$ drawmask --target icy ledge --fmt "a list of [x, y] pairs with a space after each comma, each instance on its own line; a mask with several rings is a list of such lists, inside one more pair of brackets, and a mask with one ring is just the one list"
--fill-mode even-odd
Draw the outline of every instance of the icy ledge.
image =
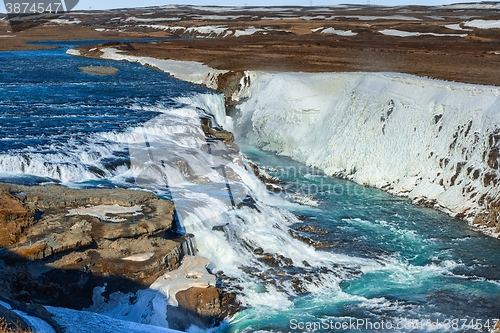
[[[103, 48], [99, 50], [103, 52], [101, 58], [112, 60], [120, 60], [124, 61], [137, 62], [143, 65], [147, 65], [156, 68], [169, 74], [178, 79], [200, 85], [203, 85], [209, 88], [216, 89], [218, 85], [218, 79], [219, 75], [228, 72], [221, 70], [217, 70], [203, 64], [197, 62], [170, 60], [164, 60], [148, 57], [139, 57], [122, 54], [121, 51], [113, 48]], [[71, 55], [80, 55], [75, 53], [79, 50], [69, 50], [67, 53]]]
[[251, 72], [245, 80], [252, 83], [238, 96], [242, 101], [237, 108], [238, 118], [234, 128], [237, 136], [244, 137], [267, 150], [292, 158], [323, 170], [328, 174], [347, 178], [361, 184], [381, 188], [395, 194], [407, 196], [415, 201], [433, 206], [457, 217], [463, 217], [483, 228], [488, 233], [498, 237], [500, 231], [499, 222], [500, 199], [499, 178], [500, 122], [500, 88], [439, 81], [406, 75], [389, 73], [267, 73]]

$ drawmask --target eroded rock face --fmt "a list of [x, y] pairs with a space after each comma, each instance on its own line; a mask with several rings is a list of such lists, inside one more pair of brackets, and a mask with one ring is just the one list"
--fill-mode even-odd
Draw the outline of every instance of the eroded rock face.
[[0, 247], [9, 247], [19, 241], [19, 239], [25, 230], [34, 224], [35, 211], [30, 207], [17, 198], [10, 194], [7, 186], [0, 186]]
[[[59, 253], [75, 250], [84, 250], [90, 247], [100, 248], [99, 242], [142, 237], [150, 237], [164, 231], [169, 230], [172, 226], [174, 207], [171, 202], [159, 199], [152, 193], [119, 189], [106, 190], [102, 189], [84, 190], [76, 190], [53, 185], [37, 187], [11, 186], [10, 191], [16, 194], [10, 196], [25, 203], [29, 211], [38, 210], [38, 218], [23, 233], [18, 236], [16, 247], [12, 251], [27, 259], [44, 259]], [[133, 252], [131, 247], [120, 251], [129, 255]]]
[[169, 324], [174, 328], [182, 330], [185, 330], [190, 326], [186, 323], [190, 322], [199, 327], [206, 328], [216, 324], [222, 313], [220, 300], [221, 296], [220, 291], [218, 288], [212, 286], [207, 288], [203, 288], [193, 287], [186, 290], [180, 291], [175, 296], [178, 303], [178, 307], [169, 306], [167, 313]]

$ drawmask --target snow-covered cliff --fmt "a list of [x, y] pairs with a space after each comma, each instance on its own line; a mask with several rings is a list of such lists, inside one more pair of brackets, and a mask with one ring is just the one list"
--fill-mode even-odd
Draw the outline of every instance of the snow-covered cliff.
[[399, 74], [387, 73], [267, 73], [250, 72], [241, 84], [250, 82], [238, 97], [242, 101], [237, 108], [235, 133], [266, 149], [324, 170], [327, 174], [345, 177], [359, 183], [384, 189], [395, 194], [407, 196], [416, 201], [432, 205], [453, 215], [466, 218], [487, 228], [488, 232], [499, 235], [497, 227], [500, 195], [499, 151], [500, 147], [500, 88], [439, 81]]

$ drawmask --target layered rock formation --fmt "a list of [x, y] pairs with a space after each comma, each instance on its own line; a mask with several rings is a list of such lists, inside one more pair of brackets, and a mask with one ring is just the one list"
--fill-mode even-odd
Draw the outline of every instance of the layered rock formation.
[[[71, 189], [54, 185], [31, 187], [2, 184], [0, 188], [0, 282], [2, 294], [15, 308], [27, 308], [26, 304], [35, 303], [78, 309], [91, 307], [94, 302], [92, 297], [96, 287], [107, 286], [102, 296], [104, 301], [116, 292], [134, 293], [142, 289], [146, 289], [162, 275], [178, 268], [183, 257], [182, 243], [186, 239], [173, 232], [175, 208], [172, 202], [160, 199], [150, 192], [121, 189]], [[186, 324], [196, 323], [208, 327], [224, 314], [220, 302], [222, 295], [221, 289], [207, 289], [208, 285], [188, 291], [189, 295], [201, 301], [192, 306], [184, 306], [184, 292], [179, 296], [185, 318], [180, 319]], [[207, 304], [214, 304], [214, 309], [206, 313]], [[45, 320], [50, 321], [50, 316], [45, 316]], [[203, 265], [200, 269], [208, 273]]]
[[[35, 299], [57, 305], [75, 308], [89, 306], [91, 301], [91, 290], [105, 280], [122, 279], [122, 283], [133, 285], [137, 288], [146, 287], [164, 272], [178, 267], [182, 254], [180, 241], [167, 239], [162, 234], [172, 228], [174, 207], [171, 202], [159, 199], [153, 194], [145, 192], [115, 189], [74, 190], [58, 186], [28, 187], [3, 185], [2, 190], [2, 212], [1, 217], [3, 257], [4, 262], [10, 264], [8, 268], [16, 275], [23, 274], [24, 278], [12, 282], [8, 289], [13, 297], [18, 297], [21, 292], [25, 301]], [[82, 298], [79, 302], [74, 302], [75, 294], [69, 294], [67, 289], [75, 289], [76, 294]], [[52, 289], [54, 293], [44, 293], [45, 288]], [[26, 270], [16, 269], [23, 266]]]

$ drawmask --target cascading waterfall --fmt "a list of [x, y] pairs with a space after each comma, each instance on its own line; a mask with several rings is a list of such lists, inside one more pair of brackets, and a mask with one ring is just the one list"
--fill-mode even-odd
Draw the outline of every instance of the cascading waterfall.
[[[201, 255], [211, 261], [209, 268], [233, 288], [245, 309], [219, 330], [233, 332], [278, 332], [292, 330], [292, 323], [325, 321], [345, 322], [351, 319], [384, 320], [411, 326], [425, 320], [492, 318], [500, 293], [497, 243], [459, 225], [458, 221], [432, 211], [413, 207], [403, 200], [378, 191], [329, 177], [292, 161], [272, 156], [250, 146], [244, 148], [246, 154], [272, 174], [287, 182], [288, 193], [270, 193], [237, 146], [206, 138], [200, 119], [208, 119], [213, 126], [235, 131], [242, 145], [249, 142], [333, 172], [352, 172], [351, 178], [362, 182], [365, 178], [383, 185], [386, 170], [406, 171], [401, 164], [392, 170], [391, 159], [374, 156], [372, 163], [384, 162], [378, 178], [369, 178], [360, 155], [373, 147], [371, 138], [382, 133], [387, 140], [377, 146], [394, 147], [401, 143], [410, 152], [424, 141], [413, 128], [404, 128], [411, 138], [420, 140], [416, 145], [391, 138], [399, 124], [405, 124], [401, 110], [415, 102], [391, 96], [376, 103], [376, 116], [370, 115], [372, 95], [357, 95], [355, 87], [377, 87], [380, 96], [395, 83], [413, 89], [404, 76], [385, 83], [375, 76], [348, 77], [347, 83], [327, 78], [305, 85], [310, 74], [301, 74], [302, 84], [291, 74], [264, 75], [252, 78], [252, 85], [236, 119], [226, 117], [223, 96], [177, 81], [171, 86], [182, 90], [175, 97], [164, 98], [162, 89], [151, 89], [151, 84], [164, 84], [165, 78], [158, 73], [118, 62], [124, 73], [137, 70], [145, 76], [138, 78], [136, 73], [118, 84], [133, 87], [133, 93], [155, 95], [135, 100], [114, 99], [106, 108], [115, 110], [100, 131], [86, 132], [87, 123], [98, 121], [85, 119], [59, 136], [59, 127], [41, 143], [11, 146], [0, 141], [0, 175], [11, 180], [18, 176], [35, 178], [34, 183], [57, 182], [76, 187], [125, 187], [151, 191], [174, 201], [179, 223], [185, 236], [184, 253]], [[107, 304], [102, 302], [102, 290], [95, 290], [96, 307], [91, 310], [116, 318], [166, 327], [166, 305], [172, 300], [156, 288], [138, 292], [131, 303], [131, 295], [113, 294]], [[435, 135], [442, 123], [444, 132], [451, 135], [456, 119], [440, 111], [447, 103], [435, 104], [419, 125], [427, 135]], [[497, 101], [494, 89], [471, 90], [468, 95], [480, 94], [493, 107]], [[87, 94], [99, 96], [87, 110], [109, 99], [106, 88]], [[352, 135], [371, 140], [359, 149], [352, 145]], [[343, 109], [343, 117], [331, 118], [327, 111]], [[331, 246], [320, 250], [313, 247], [317, 239]], [[301, 94], [287, 90], [288, 84], [299, 85]], [[446, 174], [451, 182], [458, 157]], [[343, 154], [336, 161], [331, 153], [340, 147]], [[292, 175], [279, 172], [280, 168], [300, 170]], [[75, 119], [79, 119], [80, 105], [72, 107]], [[335, 103], [328, 94], [332, 89], [338, 93]], [[459, 141], [453, 153], [462, 156]], [[90, 60], [70, 58], [78, 64]], [[336, 191], [354, 186], [355, 191]], [[439, 332], [458, 330], [440, 327]], [[121, 126], [107, 127], [114, 122], [121, 122]], [[115, 88], [116, 79], [106, 79]], [[347, 131], [336, 138], [339, 128]], [[426, 327], [414, 332], [434, 331]], [[351, 117], [358, 110], [363, 117]], [[145, 82], [144, 87], [137, 87], [138, 81]], [[419, 117], [418, 111], [407, 116]], [[341, 90], [343, 84], [353, 89]], [[325, 132], [333, 137], [322, 138]], [[394, 187], [403, 188], [403, 181]]]

